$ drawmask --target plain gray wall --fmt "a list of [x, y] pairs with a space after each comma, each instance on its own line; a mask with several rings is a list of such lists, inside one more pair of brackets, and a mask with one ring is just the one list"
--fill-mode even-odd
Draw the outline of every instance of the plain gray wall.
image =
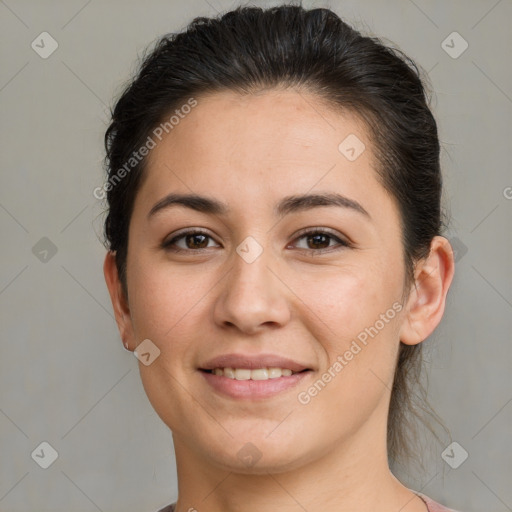
[[[102, 184], [102, 140], [112, 99], [133, 72], [137, 55], [160, 34], [180, 30], [197, 15], [213, 15], [239, 5], [225, 0], [149, 1], [92, 0], [52, 1], [6, 0], [0, 3], [1, 56], [0, 101], [2, 177], [0, 192], [1, 257], [0, 284], [1, 332], [0, 381], [0, 510], [9, 512], [46, 511], [153, 511], [176, 498], [177, 489], [171, 433], [154, 412], [143, 391], [135, 357], [122, 348], [103, 277], [102, 204], [93, 197], [93, 189]], [[446, 446], [434, 443], [425, 474], [401, 474], [407, 485], [464, 512], [502, 512], [512, 509], [511, 425], [512, 421], [511, 351], [512, 313], [512, 192], [511, 153], [512, 95], [510, 62], [512, 6], [511, 0], [452, 1], [334, 1], [302, 2], [305, 7], [330, 7], [355, 27], [395, 43], [429, 72], [434, 91], [434, 111], [439, 124], [446, 189], [452, 220], [449, 236], [456, 246], [458, 262], [445, 316], [438, 330], [426, 341], [431, 402], [451, 431], [451, 435], [470, 455], [461, 466], [453, 470], [440, 456]], [[30, 455], [46, 440], [59, 454], [49, 469], [42, 469]], [[56, 51], [44, 60], [30, 45], [45, 30], [59, 43]], [[455, 30], [470, 44], [465, 52], [453, 59], [441, 44]], [[460, 52], [463, 40], [455, 38], [451, 52]], [[263, 7], [271, 2], [252, 2]], [[45, 51], [52, 47], [46, 38]]]

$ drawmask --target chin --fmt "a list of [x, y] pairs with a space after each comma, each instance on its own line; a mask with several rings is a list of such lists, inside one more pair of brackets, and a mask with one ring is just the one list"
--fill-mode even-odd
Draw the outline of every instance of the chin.
[[[271, 442], [262, 435], [260, 439], [253, 436], [254, 441], [246, 441], [247, 437], [242, 435], [242, 439], [233, 438], [229, 444], [221, 444], [217, 446], [205, 446], [205, 456], [209, 458], [211, 464], [216, 466], [223, 470], [239, 474], [258, 475], [264, 475], [270, 473], [282, 473], [296, 469], [314, 459], [314, 455], [304, 452], [305, 447], [303, 443], [289, 441], [290, 446], [286, 446], [283, 440], [276, 438], [275, 442]], [[302, 453], [297, 452], [297, 445], [301, 445]]]

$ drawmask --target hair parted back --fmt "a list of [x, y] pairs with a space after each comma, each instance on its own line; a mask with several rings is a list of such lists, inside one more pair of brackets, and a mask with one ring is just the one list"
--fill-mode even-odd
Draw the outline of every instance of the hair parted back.
[[[266, 89], [291, 88], [312, 93], [335, 110], [353, 113], [364, 121], [370, 135], [378, 180], [394, 199], [400, 212], [404, 261], [407, 279], [404, 285], [404, 300], [414, 280], [414, 263], [429, 255], [432, 238], [441, 234], [444, 226], [441, 204], [442, 182], [437, 125], [429, 107], [429, 98], [416, 64], [398, 49], [387, 46], [378, 38], [365, 36], [352, 28], [330, 9], [318, 8], [308, 10], [300, 6], [284, 4], [266, 9], [255, 7], [241, 7], [214, 18], [197, 17], [181, 32], [164, 35], [143, 57], [135, 77], [126, 85], [111, 112], [111, 121], [105, 134], [107, 180], [118, 171], [161, 121], [192, 97], [199, 98], [203, 94], [225, 91], [252, 94]], [[410, 346], [401, 343], [390, 402], [387, 437], [389, 458], [392, 464], [419, 456], [413, 442], [415, 436], [415, 419], [419, 419], [437, 436], [425, 419], [427, 414], [444, 427], [430, 406], [421, 380], [423, 343]], [[129, 225], [135, 198], [145, 174], [146, 157], [106, 194], [108, 208], [104, 228], [107, 248], [115, 253], [120, 280], [127, 295], [126, 270]]]

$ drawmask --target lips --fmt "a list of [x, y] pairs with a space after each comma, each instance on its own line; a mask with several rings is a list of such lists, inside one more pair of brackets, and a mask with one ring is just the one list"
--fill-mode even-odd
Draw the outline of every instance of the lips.
[[288, 369], [295, 373], [312, 369], [307, 365], [286, 357], [270, 354], [261, 354], [257, 355], [243, 354], [236, 354], [232, 353], [218, 356], [209, 360], [200, 366], [200, 370], [212, 371], [216, 368], [231, 368], [248, 369], [277, 368]]
[[[271, 354], [238, 354], [233, 353], [217, 356], [207, 361], [199, 367], [200, 375], [213, 391], [231, 399], [256, 401], [265, 400], [293, 389], [302, 381], [313, 374], [313, 369], [308, 365], [283, 356]], [[261, 375], [263, 369], [268, 370], [268, 375]]]

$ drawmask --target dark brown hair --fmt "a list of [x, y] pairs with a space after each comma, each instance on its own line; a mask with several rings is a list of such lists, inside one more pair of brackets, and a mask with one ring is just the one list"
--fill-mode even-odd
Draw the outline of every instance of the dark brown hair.
[[[436, 123], [430, 109], [424, 81], [415, 63], [398, 49], [387, 46], [378, 38], [365, 36], [352, 28], [329, 9], [319, 8], [308, 10], [295, 4], [269, 8], [241, 7], [214, 18], [199, 17], [194, 19], [184, 31], [163, 36], [143, 58], [136, 75], [126, 86], [111, 112], [112, 118], [105, 137], [107, 179], [111, 180], [159, 124], [174, 110], [192, 97], [227, 90], [247, 94], [271, 88], [290, 87], [311, 92], [334, 109], [352, 112], [363, 119], [369, 131], [375, 156], [378, 179], [395, 200], [400, 212], [404, 261], [407, 277], [404, 287], [406, 292], [414, 281], [414, 264], [429, 254], [432, 238], [442, 232], [440, 149]], [[388, 452], [391, 463], [413, 456], [414, 417], [421, 417], [417, 408], [435, 417], [421, 382], [423, 342], [412, 346], [400, 344], [388, 419]], [[117, 268], [126, 294], [126, 266], [129, 225], [135, 197], [140, 186], [146, 161], [145, 157], [107, 190], [108, 212], [104, 226], [108, 249], [115, 251]]]

